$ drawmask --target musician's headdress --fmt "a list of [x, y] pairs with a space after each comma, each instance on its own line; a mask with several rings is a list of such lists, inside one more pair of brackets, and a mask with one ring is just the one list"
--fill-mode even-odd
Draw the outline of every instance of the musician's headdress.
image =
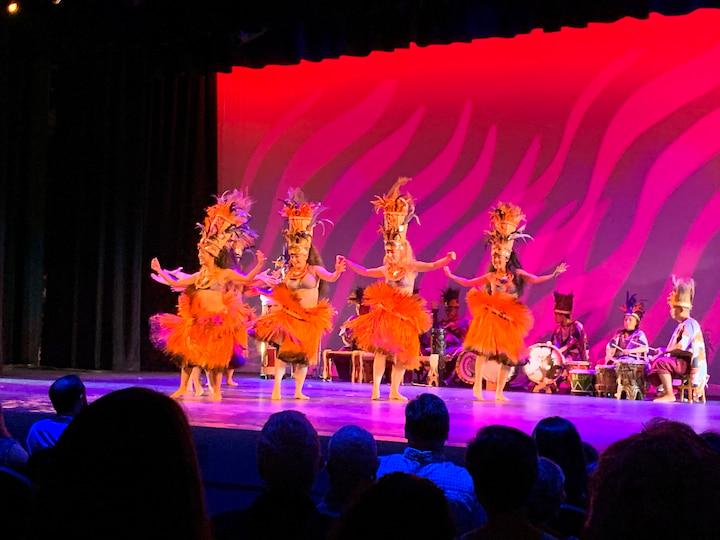
[[348, 297], [348, 303], [352, 303], [361, 305], [364, 297], [364, 287], [355, 287]]
[[443, 305], [448, 306], [452, 302], [459, 302], [460, 290], [456, 288], [449, 287], [442, 290], [442, 295]]
[[569, 316], [572, 313], [574, 301], [574, 293], [564, 294], [554, 291], [554, 311], [557, 313], [564, 314]]
[[518, 206], [511, 203], [507, 203], [499, 202], [496, 207], [492, 208], [490, 212], [490, 223], [491, 229], [486, 232], [487, 241], [490, 245], [493, 253], [498, 252], [502, 254], [505, 258], [509, 258], [513, 248], [515, 240], [520, 239], [532, 239], [532, 237], [524, 232], [526, 224], [526, 216]]
[[245, 192], [236, 189], [225, 192], [216, 197], [216, 203], [206, 209], [206, 216], [202, 224], [198, 224], [201, 236], [198, 245], [198, 250], [203, 250], [216, 257], [225, 249], [233, 252], [238, 256], [242, 255], [243, 250], [253, 246], [258, 235], [248, 224], [251, 217], [250, 211], [253, 201]]
[[672, 278], [673, 284], [673, 288], [668, 297], [668, 304], [671, 306], [676, 306], [690, 309], [693, 307], [693, 303], [695, 291], [695, 281], [691, 278], [679, 278], [673, 275]]
[[637, 294], [631, 294], [627, 290], [626, 295], [625, 303], [619, 307], [624, 312], [626, 316], [632, 316], [637, 319], [638, 323], [641, 321], [645, 313], [645, 308], [644, 303], [637, 299]]
[[302, 191], [298, 188], [291, 188], [286, 199], [282, 200], [283, 204], [280, 214], [286, 218], [287, 224], [284, 234], [289, 254], [298, 253], [309, 253], [311, 245], [315, 226], [319, 224], [324, 228], [325, 223], [332, 223], [326, 219], [320, 219], [319, 215], [326, 209], [321, 203], [307, 201]]
[[408, 193], [401, 193], [401, 188], [412, 179], [406, 177], [400, 177], [386, 194], [376, 196], [372, 202], [377, 214], [382, 211], [383, 215], [383, 223], [379, 231], [382, 233], [385, 244], [404, 244], [407, 240], [407, 232], [409, 224], [414, 218], [420, 224], [419, 219], [415, 213], [415, 205], [412, 196]]

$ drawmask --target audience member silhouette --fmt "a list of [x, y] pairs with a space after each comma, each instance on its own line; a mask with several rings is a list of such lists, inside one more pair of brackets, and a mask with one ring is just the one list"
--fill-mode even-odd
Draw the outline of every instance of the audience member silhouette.
[[129, 388], [106, 394], [79, 413], [63, 433], [54, 449], [52, 464], [43, 470], [38, 481], [38, 514], [35, 522], [38, 538], [108, 539], [159, 538], [202, 540], [210, 538], [210, 529], [206, 514], [199, 468], [188, 422], [180, 406], [167, 396], [142, 388]]

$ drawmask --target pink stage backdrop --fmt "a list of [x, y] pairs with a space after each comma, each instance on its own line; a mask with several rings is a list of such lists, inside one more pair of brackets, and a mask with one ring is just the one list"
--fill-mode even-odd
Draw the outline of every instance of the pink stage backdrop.
[[[587, 327], [595, 359], [600, 357], [608, 338], [622, 323], [618, 308], [627, 290], [637, 292], [650, 308], [642, 324], [654, 345], [665, 345], [675, 324], [669, 320], [666, 301], [672, 273], [694, 277], [698, 285], [693, 314], [720, 345], [720, 47], [720, 11], [700, 10], [683, 17], [652, 16], [642, 21], [629, 19], [554, 33], [537, 32], [513, 38], [375, 53], [365, 57], [233, 71], [218, 78], [220, 188], [246, 187], [256, 200], [254, 224], [261, 234], [259, 245], [271, 258], [281, 253], [280, 199], [290, 187], [301, 186], [310, 198], [323, 200], [335, 227], [315, 239], [329, 267], [338, 252], [366, 265], [379, 265], [383, 253], [369, 199], [387, 189], [399, 175], [414, 177], [408, 188], [417, 199], [422, 225], [413, 225], [408, 235], [420, 260], [436, 259], [451, 249], [459, 253], [455, 272], [469, 277], [484, 272], [490, 260], [483, 239], [490, 207], [499, 200], [517, 202], [528, 215], [528, 231], [536, 240], [517, 247], [522, 264], [532, 273], [550, 272], [559, 261], [566, 261], [571, 269], [555, 283], [530, 287], [525, 296], [537, 319], [528, 343], [546, 338], [552, 330], [552, 289], [576, 293], [575, 314]], [[330, 289], [341, 322], [351, 313], [344, 300], [354, 285], [368, 282], [349, 273]], [[448, 283], [440, 271], [419, 278], [420, 293], [431, 302]], [[711, 360], [711, 371], [720, 381], [720, 362]]]

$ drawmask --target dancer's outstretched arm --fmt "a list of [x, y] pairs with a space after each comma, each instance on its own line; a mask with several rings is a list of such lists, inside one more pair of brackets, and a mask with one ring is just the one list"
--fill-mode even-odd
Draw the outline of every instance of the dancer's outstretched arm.
[[487, 284], [488, 283], [490, 274], [489, 273], [484, 275], [473, 278], [463, 278], [452, 273], [447, 266], [443, 269], [446, 276], [458, 284], [464, 287], [475, 287]]
[[193, 284], [194, 283], [198, 273], [191, 274], [186, 277], [180, 279], [176, 279], [167, 271], [162, 268], [157, 258], [153, 258], [151, 262], [151, 269], [156, 273], [151, 275], [151, 277], [158, 282], [163, 283], [177, 290], [181, 290]]
[[335, 268], [334, 272], [330, 272], [322, 266], [312, 266], [317, 276], [324, 281], [333, 282], [337, 281], [343, 272], [346, 270], [347, 266], [346, 260], [340, 255], [336, 256]]
[[384, 278], [384, 267], [382, 266], [374, 268], [367, 268], [363, 266], [353, 262], [343, 256], [342, 259], [347, 265], [351, 270], [359, 275], [366, 277], [377, 278]]
[[264, 253], [258, 250], [256, 253], [256, 265], [245, 275], [234, 270], [230, 269], [226, 270], [229, 279], [242, 282], [246, 284], [252, 282], [261, 271], [266, 259]]
[[453, 251], [449, 251], [446, 256], [442, 258], [432, 262], [425, 262], [416, 260], [411, 263], [412, 269], [417, 272], [426, 272], [435, 270], [446, 267], [453, 261], [456, 260], [456, 253]]
[[530, 273], [522, 269], [517, 269], [516, 272], [519, 276], [523, 277], [528, 283], [535, 284], [542, 283], [550, 280], [555, 278], [562, 273], [564, 273], [569, 268], [567, 264], [563, 262], [559, 264], [551, 274], [549, 274], [538, 276]]

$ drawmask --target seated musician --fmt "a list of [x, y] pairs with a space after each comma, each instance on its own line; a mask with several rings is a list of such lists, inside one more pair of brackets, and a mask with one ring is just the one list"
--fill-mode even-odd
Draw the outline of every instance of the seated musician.
[[663, 390], [663, 395], [657, 397], [654, 401], [672, 402], [676, 400], [672, 386], [672, 378], [681, 378], [690, 375], [693, 385], [700, 386], [705, 384], [707, 373], [707, 364], [704, 338], [698, 321], [690, 317], [695, 290], [695, 284], [693, 279], [685, 279], [673, 277], [673, 289], [668, 298], [668, 303], [670, 307], [670, 315], [678, 324], [666, 348], [661, 349], [661, 355], [653, 361], [648, 379], [651, 384]]
[[358, 316], [366, 313], [369, 311], [369, 307], [362, 305], [364, 292], [364, 287], [358, 287], [353, 290], [348, 298], [348, 303], [355, 305], [355, 313], [356, 314], [347, 319], [343, 325], [341, 325], [339, 333], [344, 345], [341, 350], [348, 351], [359, 350], [351, 331], [346, 327], [346, 323], [354, 319]]
[[440, 324], [444, 330], [445, 344], [445, 350], [447, 355], [451, 355], [463, 348], [463, 342], [468, 329], [469, 323], [469, 319], [460, 317], [460, 304], [459, 299], [460, 291], [456, 288], [448, 287], [442, 291], [442, 297], [445, 314], [444, 318], [441, 319]]
[[426, 356], [432, 354], [433, 344], [433, 333], [439, 328], [443, 328], [442, 337], [444, 354], [448, 357], [463, 349], [463, 342], [469, 326], [469, 321], [459, 315], [460, 307], [459, 296], [460, 292], [459, 289], [449, 287], [442, 290], [443, 315], [439, 316], [439, 309], [436, 303], [433, 303], [432, 311], [433, 317], [433, 326], [431, 330], [421, 335], [420, 339], [422, 352]]
[[644, 332], [639, 328], [640, 322], [645, 312], [644, 304], [638, 301], [636, 293], [631, 295], [627, 292], [625, 304], [620, 308], [624, 313], [623, 329], [618, 330], [606, 346], [605, 359], [606, 364], [613, 364], [619, 361], [638, 360], [645, 360], [647, 353], [649, 349], [648, 340]]
[[556, 326], [551, 338], [551, 343], [560, 350], [566, 361], [579, 361], [588, 362], [588, 340], [586, 332], [583, 325], [579, 321], [573, 320], [572, 314], [574, 299], [574, 294], [562, 294], [556, 291], [554, 295], [555, 304], [554, 309], [554, 315]]

